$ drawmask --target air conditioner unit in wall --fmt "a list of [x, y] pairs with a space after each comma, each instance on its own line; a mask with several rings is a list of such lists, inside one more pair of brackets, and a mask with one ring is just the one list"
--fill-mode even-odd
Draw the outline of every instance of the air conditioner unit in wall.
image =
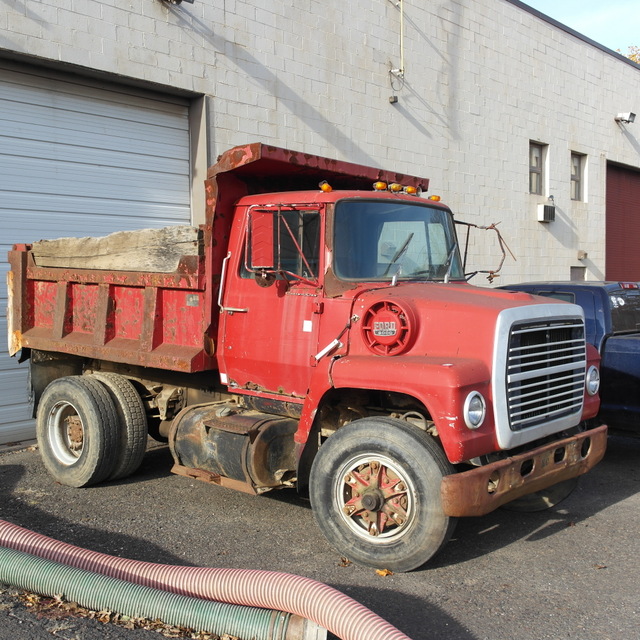
[[538, 204], [538, 222], [550, 222], [555, 220], [555, 205], [545, 204]]

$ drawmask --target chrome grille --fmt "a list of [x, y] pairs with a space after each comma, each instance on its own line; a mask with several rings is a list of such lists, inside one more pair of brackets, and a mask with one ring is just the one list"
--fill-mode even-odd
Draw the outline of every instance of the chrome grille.
[[520, 431], [552, 419], [560, 418], [581, 410], [584, 390], [586, 357], [584, 333], [584, 326], [581, 320], [569, 320], [514, 324], [510, 332], [507, 365], [507, 399], [509, 423], [511, 431]]

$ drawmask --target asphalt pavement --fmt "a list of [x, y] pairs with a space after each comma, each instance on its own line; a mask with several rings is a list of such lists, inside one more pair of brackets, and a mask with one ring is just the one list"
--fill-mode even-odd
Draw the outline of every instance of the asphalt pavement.
[[[328, 584], [344, 592], [382, 616], [414, 640], [561, 640], [634, 640], [640, 628], [640, 542], [640, 439], [612, 437], [604, 461], [582, 480], [576, 491], [560, 505], [545, 512], [525, 514], [499, 510], [484, 517], [460, 520], [451, 542], [428, 566], [410, 573], [381, 576], [371, 569], [344, 563], [318, 532], [308, 503], [289, 490], [254, 497], [171, 474], [172, 461], [167, 447], [155, 445], [147, 453], [139, 472], [127, 479], [78, 490], [55, 483], [45, 471], [35, 448], [0, 451], [0, 518], [66, 542], [106, 553], [151, 562], [185, 565], [261, 569], [300, 574]], [[71, 615], [60, 616], [26, 607], [10, 588], [0, 588], [0, 639], [51, 640], [143, 639], [160, 637], [156, 631], [134, 630]]]

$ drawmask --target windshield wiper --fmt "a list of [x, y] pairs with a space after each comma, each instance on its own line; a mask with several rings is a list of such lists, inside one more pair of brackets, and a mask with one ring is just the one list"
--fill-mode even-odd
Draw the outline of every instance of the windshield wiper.
[[448, 267], [444, 276], [444, 283], [448, 283], [449, 281], [452, 268], [453, 264], [453, 258], [455, 251], [457, 245], [454, 243], [449, 253], [445, 265]]
[[450, 250], [447, 258], [444, 263], [435, 267], [414, 272], [410, 276], [414, 277], [427, 274], [431, 277], [437, 278], [436, 272], [441, 274], [442, 268], [447, 268], [443, 278], [445, 284], [449, 282], [453, 265], [453, 257], [458, 244], [454, 243]]
[[393, 257], [383, 275], [384, 276], [388, 275], [390, 269], [400, 258], [407, 250], [414, 236], [414, 232], [411, 232], [403, 244]]

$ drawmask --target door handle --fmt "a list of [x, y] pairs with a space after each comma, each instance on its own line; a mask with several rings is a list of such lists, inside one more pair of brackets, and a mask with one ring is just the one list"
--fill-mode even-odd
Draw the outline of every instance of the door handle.
[[226, 311], [230, 313], [244, 313], [248, 312], [248, 308], [240, 308], [224, 307], [222, 303], [225, 282], [227, 266], [229, 260], [232, 254], [228, 252], [227, 256], [223, 259], [221, 271], [221, 275], [218, 296], [218, 305], [220, 309], [220, 313]]

